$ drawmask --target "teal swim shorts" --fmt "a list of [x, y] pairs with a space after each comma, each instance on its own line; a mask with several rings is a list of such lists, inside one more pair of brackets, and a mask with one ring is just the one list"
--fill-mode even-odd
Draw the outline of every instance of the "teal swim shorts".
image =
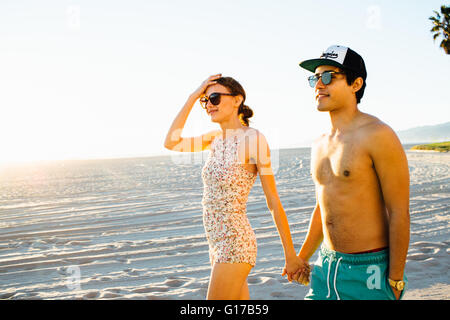
[[[327, 249], [322, 245], [318, 258], [313, 267], [311, 278], [311, 287], [305, 299], [314, 300], [395, 300], [395, 296], [388, 282], [389, 254], [389, 249], [385, 249], [377, 252], [357, 254], [346, 254]], [[400, 298], [403, 296], [406, 288], [405, 286]], [[406, 276], [404, 276], [405, 285], [407, 281]]]

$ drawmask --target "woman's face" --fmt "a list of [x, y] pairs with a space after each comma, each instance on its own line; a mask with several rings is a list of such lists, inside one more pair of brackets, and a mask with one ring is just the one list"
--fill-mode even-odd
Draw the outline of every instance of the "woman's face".
[[[229, 120], [232, 117], [236, 117], [239, 115], [237, 113], [240, 102], [239, 101], [239, 97], [235, 96], [225, 95], [220, 95], [220, 103], [217, 105], [213, 105], [209, 100], [206, 105], [206, 110], [212, 121], [218, 123]], [[215, 84], [208, 87], [205, 93], [206, 97], [209, 97], [213, 93], [225, 93], [229, 94], [230, 92], [227, 88], [219, 84]]]

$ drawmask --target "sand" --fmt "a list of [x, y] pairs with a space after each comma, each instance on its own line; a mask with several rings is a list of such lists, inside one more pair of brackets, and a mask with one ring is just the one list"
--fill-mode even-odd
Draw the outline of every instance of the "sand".
[[[170, 157], [93, 161], [68, 161], [0, 167], [0, 299], [205, 299], [210, 272], [207, 245], [202, 224], [201, 207], [202, 184], [200, 173], [202, 163], [193, 158], [184, 163]], [[411, 178], [411, 239], [406, 268], [409, 284], [405, 299], [450, 299], [449, 267], [450, 257], [449, 224], [450, 214], [450, 154], [407, 151]], [[258, 249], [257, 262], [248, 279], [251, 299], [302, 299], [309, 288], [290, 282], [280, 276], [284, 262], [281, 244], [258, 179], [250, 195], [247, 207], [249, 219], [257, 235]], [[280, 165], [276, 173], [277, 184], [282, 203], [286, 211], [297, 251], [304, 238], [314, 204], [314, 188], [309, 173], [309, 149], [292, 149], [279, 152]]]

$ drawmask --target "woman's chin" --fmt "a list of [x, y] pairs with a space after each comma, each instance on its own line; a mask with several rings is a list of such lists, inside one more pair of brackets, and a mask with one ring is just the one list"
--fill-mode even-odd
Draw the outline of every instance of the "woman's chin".
[[214, 114], [213, 113], [210, 117], [211, 122], [215, 122], [215, 123], [219, 122], [219, 118]]

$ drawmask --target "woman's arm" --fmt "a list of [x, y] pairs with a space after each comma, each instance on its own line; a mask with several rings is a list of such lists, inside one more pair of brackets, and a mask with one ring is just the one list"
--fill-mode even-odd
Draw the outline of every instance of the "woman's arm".
[[253, 140], [257, 147], [252, 149], [249, 154], [255, 160], [263, 189], [265, 194], [268, 208], [271, 213], [279, 234], [282, 243], [286, 264], [282, 276], [286, 274], [288, 275], [288, 280], [291, 281], [291, 275], [298, 271], [300, 269], [305, 267], [303, 262], [296, 254], [291, 235], [288, 220], [278, 195], [275, 179], [272, 171], [270, 157], [270, 149], [264, 136], [258, 132], [257, 133], [256, 139]]
[[213, 131], [203, 135], [195, 137], [183, 138], [181, 134], [187, 119], [195, 103], [210, 85], [215, 84], [215, 80], [221, 77], [221, 74], [211, 76], [201, 84], [201, 85], [195, 92], [191, 94], [183, 107], [174, 120], [166, 136], [164, 147], [170, 150], [184, 152], [196, 152], [205, 150], [210, 144], [213, 138], [217, 133], [217, 131]]

